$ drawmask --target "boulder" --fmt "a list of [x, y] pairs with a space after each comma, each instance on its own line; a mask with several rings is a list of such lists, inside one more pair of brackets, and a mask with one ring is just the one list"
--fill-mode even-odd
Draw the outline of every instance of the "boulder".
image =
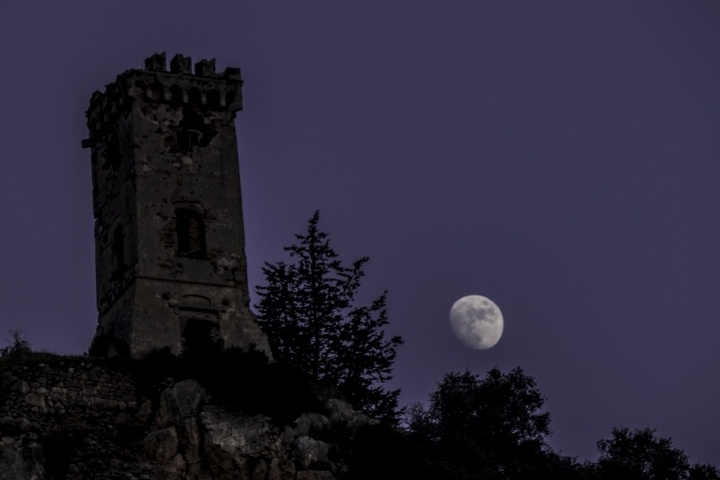
[[331, 399], [326, 402], [327, 416], [333, 425], [355, 428], [365, 425], [378, 425], [380, 422], [354, 410], [350, 404], [338, 399]]
[[330, 445], [326, 443], [307, 436], [302, 436], [297, 438], [293, 444], [293, 458], [299, 469], [306, 469], [318, 463], [325, 464], [329, 464], [329, 455]]
[[205, 446], [216, 446], [236, 457], [243, 456], [259, 457], [264, 456], [269, 457], [276, 456], [275, 445], [277, 436], [267, 418], [261, 415], [251, 416], [246, 416], [231, 414], [215, 407], [206, 407], [199, 415], [200, 422], [205, 431]]
[[296, 476], [296, 480], [336, 480], [334, 476], [331, 472], [327, 471], [305, 470], [307, 471], [298, 471]]
[[42, 480], [45, 478], [44, 463], [44, 457], [41, 446], [35, 442], [31, 442], [27, 444], [9, 443], [3, 443], [0, 446], [0, 480]]
[[327, 417], [317, 413], [304, 413], [295, 420], [293, 431], [295, 437], [306, 436], [313, 436], [328, 429], [330, 427], [331, 423]]
[[184, 421], [179, 433], [180, 443], [183, 447], [183, 451], [182, 452], [185, 462], [193, 464], [201, 462], [201, 455], [202, 437], [195, 418], [189, 418]]
[[171, 460], [171, 461], [163, 465], [163, 469], [166, 475], [169, 479], [181, 479], [185, 478], [186, 465], [181, 455], [177, 453]]
[[253, 480], [263, 480], [266, 478], [268, 471], [268, 464], [264, 459], [260, 459], [256, 464], [253, 470], [252, 477]]
[[296, 470], [294, 462], [287, 459], [273, 458], [270, 462], [268, 469], [268, 480], [280, 480], [295, 479]]
[[45, 407], [46, 405], [45, 397], [37, 393], [30, 393], [25, 396], [25, 402], [32, 406], [41, 407]]
[[196, 416], [200, 410], [204, 401], [206, 394], [205, 390], [199, 383], [194, 380], [189, 379], [176, 383], [171, 387], [163, 391], [160, 397], [160, 403], [157, 415], [158, 422], [161, 427], [166, 427], [170, 425], [181, 425], [185, 419]]
[[179, 443], [177, 433], [174, 427], [169, 427], [164, 429], [155, 431], [148, 434], [142, 441], [143, 450], [151, 458], [162, 464], [169, 462], [176, 456]]

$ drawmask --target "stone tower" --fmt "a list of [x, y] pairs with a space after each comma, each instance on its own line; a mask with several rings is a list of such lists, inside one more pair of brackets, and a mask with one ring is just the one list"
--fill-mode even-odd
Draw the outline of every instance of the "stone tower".
[[118, 355], [137, 359], [167, 346], [175, 354], [219, 346], [248, 348], [251, 344], [270, 355], [267, 341], [249, 308], [249, 301], [235, 123], [235, 113], [242, 108], [240, 69], [230, 68], [216, 74], [214, 60], [200, 60], [192, 71], [191, 58], [177, 55], [171, 60], [168, 72], [164, 52], [145, 59], [145, 68], [126, 70], [102, 92], [94, 92], [86, 114], [90, 137], [82, 145], [91, 148], [96, 255], [96, 280], [99, 323], [90, 353], [97, 355]]

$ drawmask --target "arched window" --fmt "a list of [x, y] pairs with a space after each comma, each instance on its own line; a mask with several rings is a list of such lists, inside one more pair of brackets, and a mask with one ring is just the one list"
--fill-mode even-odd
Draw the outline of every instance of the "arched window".
[[208, 90], [206, 94], [207, 104], [209, 107], [213, 107], [215, 108], [220, 107], [220, 94], [217, 90], [211, 89], [212, 90]]
[[202, 102], [202, 98], [200, 90], [194, 87], [189, 89], [188, 94], [188, 99], [191, 104], [196, 105], [200, 105]]
[[164, 89], [162, 84], [158, 82], [155, 82], [151, 87], [151, 97], [153, 100], [160, 101], [164, 100]]
[[206, 258], [205, 226], [202, 214], [190, 209], [183, 208], [176, 211], [178, 252], [178, 255], [193, 258]]
[[170, 88], [171, 101], [178, 103], [182, 103], [183, 101], [183, 91], [181, 87], [177, 85], [172, 85]]
[[147, 87], [145, 83], [141, 81], [137, 80], [134, 85], [136, 90], [135, 93], [137, 95], [143, 95], [147, 92]]

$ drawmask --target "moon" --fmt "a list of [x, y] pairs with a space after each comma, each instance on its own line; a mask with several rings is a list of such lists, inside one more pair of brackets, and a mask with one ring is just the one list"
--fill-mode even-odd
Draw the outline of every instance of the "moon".
[[501, 311], [493, 301], [481, 295], [470, 295], [461, 298], [452, 305], [449, 316], [452, 329], [458, 338], [467, 346], [474, 349], [483, 350], [489, 349], [496, 345], [503, 333], [504, 323]]

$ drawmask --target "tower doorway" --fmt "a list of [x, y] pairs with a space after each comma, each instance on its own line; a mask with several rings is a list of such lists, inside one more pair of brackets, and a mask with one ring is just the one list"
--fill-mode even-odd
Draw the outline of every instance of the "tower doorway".
[[218, 325], [208, 320], [196, 318], [191, 318], [187, 322], [183, 331], [183, 350], [186, 355], [195, 358], [209, 358], [217, 354], [221, 351], [222, 347]]

